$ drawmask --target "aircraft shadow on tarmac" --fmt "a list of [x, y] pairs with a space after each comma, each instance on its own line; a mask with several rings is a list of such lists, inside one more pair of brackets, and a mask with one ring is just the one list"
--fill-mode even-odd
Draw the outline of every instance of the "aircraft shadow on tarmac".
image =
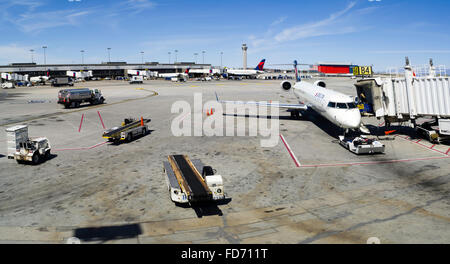
[[0, 154], [0, 158], [6, 157], [5, 156], [5, 155]]
[[104, 242], [112, 240], [125, 239], [135, 238], [143, 233], [141, 228], [139, 224], [132, 224], [128, 225], [114, 226], [101, 227], [97, 227], [79, 228], [74, 230], [73, 236], [83, 241], [90, 242], [95, 241], [99, 241]]
[[125, 140], [125, 141], [123, 140], [115, 142], [109, 142], [111, 143], [110, 145], [114, 146], [118, 146], [124, 143], [130, 143], [141, 139], [142, 138], [152, 134], [155, 130], [148, 130], [146, 134], [142, 135], [139, 136], [134, 138], [129, 142]]
[[176, 206], [184, 208], [192, 208], [195, 212], [198, 218], [202, 218], [204, 216], [211, 216], [215, 215], [222, 216], [223, 214], [219, 207], [217, 206], [228, 204], [233, 199], [229, 198], [227, 198], [223, 200], [218, 202], [207, 202], [191, 204], [182, 204], [176, 203]]
[[288, 120], [309, 121], [311, 122], [321, 129], [330, 136], [334, 138], [338, 138], [338, 136], [343, 134], [343, 130], [326, 119], [311, 109], [305, 111], [301, 111], [301, 114], [299, 118], [293, 118], [290, 116], [275, 116], [253, 115], [249, 115], [229, 114], [223, 113], [224, 116], [244, 117], [249, 118], [264, 118], [271, 119]]

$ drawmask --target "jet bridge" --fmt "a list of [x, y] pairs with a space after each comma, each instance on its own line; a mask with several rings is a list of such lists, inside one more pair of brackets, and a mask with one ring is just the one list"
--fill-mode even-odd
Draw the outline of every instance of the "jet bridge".
[[[445, 138], [450, 137], [450, 78], [441, 76], [437, 77], [433, 74], [425, 77], [417, 77], [409, 63], [408, 57], [405, 69], [405, 76], [400, 78], [371, 78], [359, 80], [355, 85], [356, 86], [359, 103], [359, 107], [363, 115], [370, 116], [374, 116], [380, 119], [384, 118], [387, 126], [393, 123], [410, 121], [416, 128], [428, 131], [429, 140], [439, 142]], [[426, 128], [416, 123], [417, 119], [426, 117], [435, 121], [426, 123]], [[434, 73], [432, 62], [430, 64], [430, 73]]]

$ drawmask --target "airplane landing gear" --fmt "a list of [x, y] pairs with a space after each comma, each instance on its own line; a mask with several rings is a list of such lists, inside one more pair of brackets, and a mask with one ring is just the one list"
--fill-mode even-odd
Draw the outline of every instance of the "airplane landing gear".
[[298, 119], [296, 120], [300, 119], [300, 111], [298, 110], [292, 110], [291, 112], [290, 110], [291, 116], [292, 119]]

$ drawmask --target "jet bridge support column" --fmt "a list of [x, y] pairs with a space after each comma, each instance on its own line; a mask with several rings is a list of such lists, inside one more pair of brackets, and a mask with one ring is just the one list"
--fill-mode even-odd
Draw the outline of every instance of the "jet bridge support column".
[[414, 75], [412, 67], [410, 65], [409, 59], [407, 56], [406, 58], [405, 75], [406, 81], [405, 86], [406, 84], [407, 96], [408, 106], [410, 114], [411, 119], [415, 119], [415, 117], [417, 114], [416, 106], [415, 101], [416, 103], [415, 96], [413, 87], [414, 83]]

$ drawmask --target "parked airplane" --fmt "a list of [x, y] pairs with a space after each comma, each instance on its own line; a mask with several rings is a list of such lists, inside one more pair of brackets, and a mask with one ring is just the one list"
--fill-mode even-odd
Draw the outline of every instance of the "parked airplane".
[[163, 78], [169, 78], [180, 77], [180, 76], [184, 78], [188, 78], [188, 74], [186, 73], [160, 73], [159, 72], [158, 77]]
[[230, 76], [247, 77], [252, 78], [256, 78], [257, 75], [260, 74], [264, 73], [265, 58], [256, 66], [256, 68], [252, 70], [234, 69], [225, 69], [225, 73], [230, 77]]
[[300, 114], [300, 110], [306, 110], [310, 108], [314, 110], [332, 123], [346, 130], [351, 129], [361, 129], [361, 117], [360, 112], [354, 101], [354, 97], [349, 96], [333, 90], [327, 89], [324, 81], [317, 81], [313, 84], [301, 80], [298, 76], [297, 65], [297, 61], [294, 62], [297, 82], [293, 85], [288, 81], [284, 81], [280, 84], [283, 91], [292, 91], [295, 96], [299, 100], [299, 104], [272, 103], [260, 102], [225, 101], [220, 101], [216, 94], [217, 101], [224, 103], [256, 105], [289, 109], [292, 117], [298, 118]]

